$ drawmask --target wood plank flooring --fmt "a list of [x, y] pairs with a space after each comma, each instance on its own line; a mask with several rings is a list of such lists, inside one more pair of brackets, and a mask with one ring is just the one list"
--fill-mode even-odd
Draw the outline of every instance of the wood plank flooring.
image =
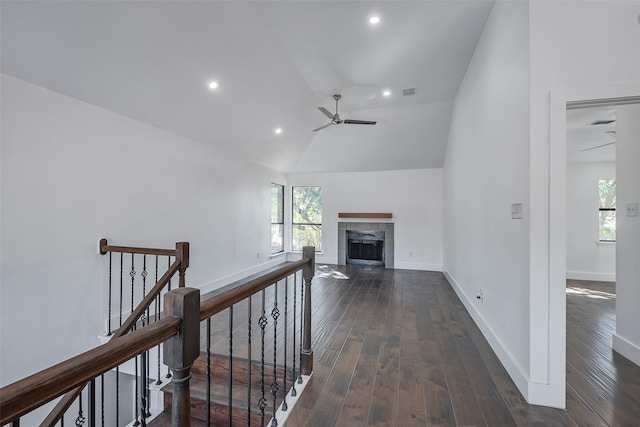
[[314, 373], [310, 383], [290, 415], [288, 426], [491, 426], [640, 426], [640, 368], [611, 351], [611, 336], [615, 327], [615, 294], [612, 283], [569, 282], [567, 305], [567, 411], [530, 405], [524, 400], [463, 306], [441, 273], [348, 266], [319, 266], [313, 286], [313, 327]]

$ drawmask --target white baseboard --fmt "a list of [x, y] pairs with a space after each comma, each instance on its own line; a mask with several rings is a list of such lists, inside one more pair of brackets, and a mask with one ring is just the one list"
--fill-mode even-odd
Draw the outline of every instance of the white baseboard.
[[617, 334], [614, 334], [612, 343], [614, 350], [632, 362], [640, 366], [640, 346], [637, 345], [631, 342], [627, 339]]
[[503, 343], [473, 304], [475, 298], [471, 299], [464, 293], [462, 289], [448, 271], [444, 271], [445, 276], [460, 299], [498, 358], [517, 387], [525, 399], [529, 402], [530, 386], [529, 377], [516, 360], [508, 349]]
[[572, 280], [598, 281], [612, 282], [616, 282], [616, 277], [615, 273], [590, 272], [570, 271], [566, 271], [566, 278]]

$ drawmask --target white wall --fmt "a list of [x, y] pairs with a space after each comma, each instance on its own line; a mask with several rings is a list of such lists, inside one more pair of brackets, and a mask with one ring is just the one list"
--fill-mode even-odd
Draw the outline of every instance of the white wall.
[[[630, 93], [628, 88], [640, 88], [640, 56], [638, 52], [640, 1], [555, 1], [551, 2], [533, 1], [529, 3], [530, 15], [531, 99], [531, 150], [530, 154], [531, 174], [530, 206], [531, 216], [531, 259], [530, 264], [531, 308], [531, 357], [532, 401], [555, 406], [565, 406], [565, 329], [566, 223], [565, 219], [566, 195], [566, 135], [565, 131], [566, 101], [607, 98], [640, 94], [635, 89]], [[620, 280], [620, 266], [616, 276]]]
[[[529, 374], [529, 218], [528, 211], [529, 189], [529, 61], [528, 4], [523, 2], [496, 2], [455, 100], [444, 170], [444, 270], [449, 280], [523, 395], [527, 398]], [[511, 203], [523, 202], [524, 219], [511, 219]], [[476, 289], [483, 289], [484, 303], [476, 299]]]
[[[442, 223], [443, 219], [442, 198], [442, 169], [422, 169], [416, 170], [346, 173], [300, 174], [292, 174], [288, 176], [288, 183], [293, 186], [321, 186], [323, 193], [323, 253], [317, 257], [317, 262], [337, 264], [338, 212], [389, 212], [393, 214], [395, 245], [395, 268], [442, 271]], [[291, 194], [289, 189], [287, 198]]]
[[1, 283], [0, 322], [2, 326], [0, 352], [0, 384], [5, 385], [97, 345], [96, 334], [104, 329], [103, 321], [107, 316], [106, 291], [106, 258], [97, 254], [97, 241], [104, 236], [114, 245], [173, 248], [177, 241], [189, 241], [191, 245], [190, 267], [187, 271], [187, 286], [212, 287], [229, 281], [239, 272], [249, 273], [266, 265], [270, 250], [270, 182], [275, 181], [286, 184], [285, 176], [268, 168], [240, 160], [226, 153], [7, 76], [2, 75]]
[[614, 162], [589, 162], [585, 163], [567, 163], [567, 224], [566, 228], [567, 238], [567, 279], [606, 281], [615, 281], [615, 271], [616, 243], [599, 242], [599, 219], [598, 212], [599, 202], [598, 183], [599, 179], [616, 177], [616, 166]]
[[627, 216], [626, 209], [628, 203], [640, 203], [640, 169], [638, 165], [640, 161], [640, 104], [629, 106], [622, 106], [617, 109], [617, 142], [616, 146], [617, 156], [617, 238], [618, 254], [617, 258], [616, 309], [616, 332], [613, 343], [614, 349], [636, 363], [640, 365], [640, 335], [638, 305], [640, 301], [640, 287], [638, 286], [640, 273], [640, 216]]

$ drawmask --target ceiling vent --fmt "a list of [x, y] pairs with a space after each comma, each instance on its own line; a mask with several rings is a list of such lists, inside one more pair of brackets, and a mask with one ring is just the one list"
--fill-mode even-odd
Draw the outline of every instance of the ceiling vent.
[[416, 95], [416, 89], [415, 87], [413, 88], [408, 88], [402, 89], [402, 95], [405, 96], [412, 96]]
[[592, 125], [605, 125], [610, 124], [615, 122], [615, 119], [611, 119], [613, 120], [598, 120], [591, 123], [589, 124]]

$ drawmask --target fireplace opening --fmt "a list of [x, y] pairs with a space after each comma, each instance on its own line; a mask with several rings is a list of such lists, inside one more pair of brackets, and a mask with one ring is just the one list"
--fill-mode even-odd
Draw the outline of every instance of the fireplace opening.
[[384, 251], [385, 231], [364, 231], [346, 230], [346, 237], [347, 245], [346, 264], [376, 266], [385, 267]]

